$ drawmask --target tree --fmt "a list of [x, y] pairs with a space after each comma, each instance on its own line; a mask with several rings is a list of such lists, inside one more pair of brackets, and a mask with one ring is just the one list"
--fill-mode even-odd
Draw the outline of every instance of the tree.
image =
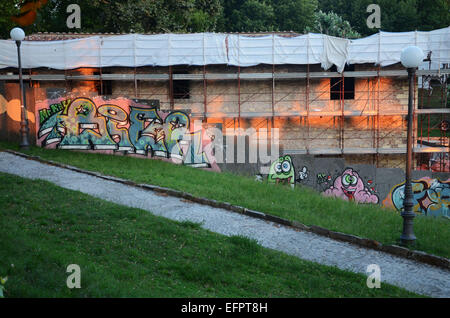
[[[369, 13], [365, 12], [369, 4], [379, 4], [381, 9], [381, 30], [395, 32], [416, 30], [430, 30], [450, 26], [449, 0], [271, 0], [101, 0], [0, 0], [0, 37], [5, 38], [9, 37], [9, 32], [16, 24], [11, 20], [12, 16], [28, 14], [34, 21], [31, 25], [24, 27], [25, 33], [44, 32], [98, 32], [141, 33], [154, 32], [158, 33], [169, 32], [216, 32], [285, 31], [302, 32], [306, 29], [320, 32], [320, 28], [334, 34], [346, 34], [347, 37], [356, 36], [353, 31], [363, 35], [369, 35], [379, 31], [376, 29], [369, 29], [366, 24]], [[67, 5], [77, 3], [81, 8], [81, 29], [67, 29], [66, 20], [69, 15], [66, 11]], [[26, 6], [33, 9], [31, 13], [19, 12]], [[316, 18], [318, 13], [321, 20], [317, 26]], [[323, 14], [333, 12], [329, 17]], [[338, 24], [333, 28], [333, 22]]]
[[221, 31], [228, 32], [246, 32], [267, 31], [271, 31], [275, 29], [275, 17], [273, 8], [270, 2], [258, 0], [247, 0], [241, 1], [223, 1], [225, 15], [222, 20]]
[[18, 5], [20, 4], [21, 0], [5, 0], [0, 2], [0, 37], [3, 38], [9, 38], [9, 34], [11, 29], [17, 25], [11, 20], [11, 16], [16, 15], [20, 13]]
[[320, 10], [314, 15], [314, 23], [312, 27], [305, 27], [305, 33], [310, 32], [326, 34], [332, 36], [347, 38], [356, 38], [360, 37], [360, 34], [352, 28], [349, 22], [345, 20], [340, 16], [333, 12], [325, 13]]
[[378, 29], [368, 29], [366, 22], [369, 15], [366, 11], [369, 4], [379, 4], [381, 11], [381, 30], [386, 31], [395, 32], [419, 30], [431, 30], [446, 27], [450, 24], [450, 16], [449, 14], [450, 4], [448, 0], [399, 0], [395, 1], [389, 0], [319, 0], [319, 9], [325, 12], [333, 11], [339, 15], [344, 19], [350, 22], [354, 29], [363, 35], [369, 35], [378, 32]]
[[[81, 0], [75, 1], [81, 7], [81, 29], [67, 29], [66, 20], [69, 15], [66, 11], [67, 6], [75, 2], [72, 0], [49, 0], [46, 4], [37, 11], [37, 17], [33, 24], [24, 28], [27, 34], [37, 32], [103, 32], [122, 32], [126, 33], [135, 32], [143, 33], [150, 32], [200, 32], [215, 31], [218, 20], [222, 13], [222, 8], [220, 0], [143, 0], [139, 1], [125, 0]], [[20, 0], [2, 0], [0, 7], [0, 24], [2, 31], [1, 35], [5, 38], [14, 25], [10, 17], [19, 13]]]
[[291, 31], [302, 32], [304, 28], [312, 23], [315, 10], [317, 9], [317, 0], [222, 0], [223, 12], [218, 29], [223, 32], [238, 32], [261, 31]]
[[424, 31], [442, 28], [444, 28], [450, 25], [450, 2], [447, 0], [418, 0], [418, 11], [420, 19], [420, 30], [424, 30]]
[[316, 0], [273, 0], [273, 4], [277, 29], [283, 31], [291, 31], [302, 32], [308, 26], [312, 26], [312, 21], [314, 21], [314, 14], [317, 9], [318, 4]]

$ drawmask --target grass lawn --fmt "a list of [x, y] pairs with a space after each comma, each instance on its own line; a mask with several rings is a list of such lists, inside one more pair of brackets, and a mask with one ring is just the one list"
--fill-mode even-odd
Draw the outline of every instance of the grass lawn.
[[[231, 203], [291, 220], [295, 220], [307, 225], [316, 225], [332, 230], [377, 240], [384, 244], [397, 244], [401, 233], [402, 225], [402, 219], [398, 212], [383, 208], [378, 205], [360, 205], [334, 198], [326, 198], [311, 189], [299, 186], [294, 189], [286, 186], [269, 184], [265, 182], [255, 182], [253, 178], [240, 176], [225, 172], [217, 173], [169, 163], [158, 160], [152, 160], [121, 156], [116, 156], [60, 150], [55, 150], [33, 147], [24, 153], [39, 156], [43, 158], [75, 166], [80, 168], [135, 181], [139, 183], [147, 183], [188, 192], [194, 195]], [[444, 218], [418, 217], [414, 221], [414, 230], [418, 239], [414, 249], [450, 258], [450, 221]], [[0, 148], [18, 150], [18, 145], [10, 143], [0, 142]]]
[[[0, 276], [6, 272], [11, 263], [15, 266], [6, 284], [6, 297], [413, 297], [417, 295], [383, 283], [380, 289], [369, 289], [366, 285], [366, 276], [352, 273], [302, 260], [279, 252], [261, 247], [254, 241], [241, 237], [227, 237], [204, 230], [197, 224], [189, 222], [177, 222], [154, 216], [147, 212], [114, 204], [74, 191], [64, 189], [44, 181], [34, 181], [0, 173], [0, 227]], [[81, 269], [81, 289], [67, 289], [66, 284], [68, 264], [78, 264]]]

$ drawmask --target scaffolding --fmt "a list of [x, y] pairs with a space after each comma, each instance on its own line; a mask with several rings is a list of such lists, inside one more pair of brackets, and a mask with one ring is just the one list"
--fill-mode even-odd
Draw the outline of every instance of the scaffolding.
[[[379, 165], [379, 156], [406, 153], [405, 143], [397, 147], [383, 147], [383, 141], [396, 135], [402, 136], [406, 126], [405, 121], [408, 109], [389, 109], [381, 106], [389, 103], [396, 91], [387, 89], [383, 82], [395, 79], [407, 79], [407, 70], [384, 70], [379, 67], [375, 70], [334, 72], [311, 71], [312, 65], [305, 65], [306, 71], [292, 72], [277, 72], [278, 65], [266, 65], [262, 72], [251, 72], [253, 68], [247, 68], [224, 66], [226, 71], [221, 73], [208, 70], [210, 66], [204, 65], [200, 67], [193, 67], [194, 72], [174, 72], [174, 67], [168, 66], [158, 73], [141, 72], [140, 68], [132, 68], [124, 72], [110, 73], [101, 68], [97, 70], [96, 74], [80, 75], [67, 70], [58, 74], [38, 74], [35, 69], [23, 77], [34, 87], [39, 87], [43, 82], [63, 83], [67, 91], [71, 90], [70, 83], [77, 81], [90, 81], [99, 83], [100, 92], [103, 96], [103, 85], [105, 81], [116, 82], [129, 82], [133, 87], [134, 96], [127, 97], [139, 99], [160, 99], [162, 109], [190, 109], [190, 117], [207, 123], [220, 120], [224, 128], [236, 129], [245, 127], [245, 122], [250, 121], [255, 129], [281, 127], [284, 121], [289, 121], [302, 129], [304, 147], [289, 148], [289, 139], [285, 139], [284, 154], [338, 155], [369, 155], [372, 159], [374, 164]], [[448, 83], [450, 72], [447, 64], [441, 70], [418, 70], [415, 89], [419, 92], [414, 109], [414, 141], [415, 165], [417, 169], [450, 172], [450, 167], [448, 159], [450, 150]], [[346, 91], [344, 84], [345, 78], [356, 78], [367, 84], [354, 89], [356, 103], [365, 106], [361, 109], [352, 109], [344, 98]], [[336, 78], [335, 85], [340, 85], [340, 99], [330, 104], [330, 89], [326, 84], [322, 90], [311, 90], [311, 86], [331, 78]], [[202, 89], [188, 91], [189, 99], [174, 99], [174, 84], [178, 81], [186, 81]], [[214, 107], [217, 101], [226, 99], [230, 105], [235, 105], [235, 111], [226, 111]], [[267, 90], [250, 92], [242, 87], [256, 81]], [[143, 84], [151, 87], [154, 83], [167, 87], [166, 97], [160, 89], [142, 89]], [[237, 90], [231, 91], [226, 87], [218, 91], [216, 83], [233, 83]], [[18, 75], [0, 75], [0, 81], [17, 81]], [[324, 144], [326, 139], [333, 144], [322, 148], [313, 145]], [[357, 129], [350, 130], [346, 129], [346, 121]], [[385, 127], [386, 117], [390, 117], [389, 127]], [[285, 105], [299, 105], [295, 110]], [[251, 103], [256, 110], [252, 110], [247, 106]], [[318, 117], [321, 122], [321, 127], [317, 127]], [[355, 147], [355, 140], [361, 146]], [[370, 133], [362, 134], [362, 130]], [[284, 84], [290, 82], [290, 87]], [[119, 91], [117, 96], [123, 96]], [[319, 108], [325, 103], [326, 107]]]

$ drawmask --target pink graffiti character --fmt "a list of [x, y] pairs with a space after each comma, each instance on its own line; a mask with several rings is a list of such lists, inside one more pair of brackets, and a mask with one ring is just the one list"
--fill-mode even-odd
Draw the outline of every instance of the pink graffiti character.
[[333, 197], [337, 197], [349, 201], [355, 201], [359, 203], [378, 203], [379, 199], [377, 195], [371, 193], [369, 189], [365, 187], [363, 181], [359, 176], [357, 172], [350, 168], [347, 168], [342, 174], [335, 179], [333, 186], [332, 186], [322, 193], [326, 196]]

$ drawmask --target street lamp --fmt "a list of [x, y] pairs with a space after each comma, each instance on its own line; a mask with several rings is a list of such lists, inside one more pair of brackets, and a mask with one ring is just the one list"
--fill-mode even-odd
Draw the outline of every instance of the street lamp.
[[403, 229], [401, 237], [402, 244], [407, 245], [412, 244], [416, 239], [413, 230], [413, 220], [415, 216], [413, 209], [413, 196], [411, 180], [411, 170], [413, 145], [412, 142], [413, 120], [413, 98], [415, 73], [417, 68], [423, 60], [424, 56], [423, 51], [419, 48], [415, 46], [410, 46], [402, 50], [401, 55], [401, 62], [403, 66], [407, 68], [409, 85], [408, 111], [407, 128], [407, 142], [406, 165], [406, 171], [404, 193], [404, 203], [403, 201], [404, 208], [401, 214], [403, 218]]
[[21, 54], [20, 49], [21, 43], [25, 37], [25, 33], [20, 27], [16, 27], [11, 30], [10, 35], [12, 39], [16, 42], [17, 48], [18, 57], [19, 79], [20, 83], [21, 105], [21, 127], [20, 131], [21, 133], [21, 137], [20, 148], [25, 150], [29, 149], [29, 130], [27, 114], [26, 97], [26, 93], [24, 88], [22, 75]]

